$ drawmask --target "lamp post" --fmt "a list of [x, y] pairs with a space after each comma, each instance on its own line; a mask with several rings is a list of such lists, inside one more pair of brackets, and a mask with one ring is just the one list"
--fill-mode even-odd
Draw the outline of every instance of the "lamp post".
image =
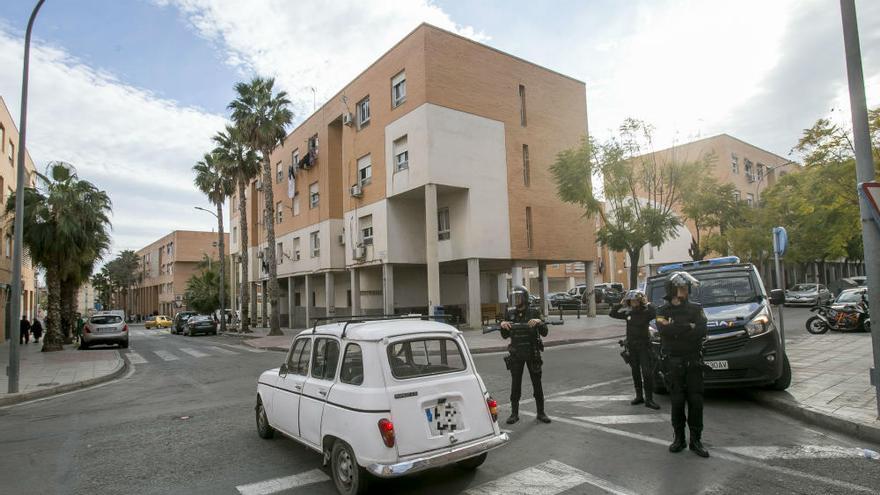
[[220, 332], [226, 332], [226, 318], [227, 320], [225, 309], [225, 268], [223, 248], [224, 245], [223, 238], [222, 219], [214, 212], [203, 207], [195, 206], [195, 209], [209, 213], [217, 219], [218, 223], [221, 227], [218, 232], [219, 238], [219, 242], [218, 247], [220, 262], [219, 299], [220, 307]]
[[19, 388], [19, 377], [20, 365], [19, 346], [20, 329], [17, 333], [14, 329], [19, 328], [18, 323], [20, 319], [22, 286], [20, 283], [21, 273], [23, 232], [23, 211], [24, 205], [23, 198], [25, 174], [27, 115], [27, 107], [30, 43], [33, 25], [36, 17], [45, 0], [39, 0], [33, 9], [27, 25], [24, 48], [20, 119], [19, 121], [18, 160], [16, 168], [16, 182], [13, 253], [11, 278], [12, 284], [10, 314], [10, 328], [15, 336], [10, 341], [8, 380], [8, 393], [17, 393]]

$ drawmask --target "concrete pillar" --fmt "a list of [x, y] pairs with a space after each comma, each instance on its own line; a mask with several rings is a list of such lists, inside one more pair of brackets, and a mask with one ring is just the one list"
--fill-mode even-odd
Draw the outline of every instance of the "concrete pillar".
[[310, 309], [311, 301], [311, 285], [310, 280], [311, 276], [307, 273], [304, 277], [305, 303], [304, 305], [305, 309], [305, 324], [306, 328], [311, 327], [310, 317], [311, 317]]
[[261, 292], [262, 296], [261, 301], [261, 315], [260, 319], [262, 327], [268, 327], [268, 289], [268, 281], [261, 281]]
[[258, 319], [257, 304], [257, 282], [250, 282], [251, 297], [250, 301], [251, 305], [249, 317], [251, 327], [252, 326], [257, 326]]
[[549, 294], [549, 283], [546, 266], [546, 262], [538, 262], [539, 292], [539, 296], [541, 299], [542, 315], [549, 315], [550, 310], [548, 294]]
[[508, 281], [506, 273], [501, 273], [497, 275], [497, 286], [498, 300], [502, 307], [506, 306], [508, 302]]
[[[594, 291], [595, 284], [594, 273], [594, 261], [584, 261], [586, 292], [591, 293]], [[595, 294], [591, 294], [588, 299], [588, 308], [587, 317], [596, 317], [596, 307]]]
[[389, 315], [394, 314], [394, 290], [393, 269], [393, 265], [387, 263], [382, 265], [383, 273], [383, 314]]
[[440, 282], [438, 252], [438, 214], [436, 184], [427, 184], [425, 187], [425, 224], [426, 246], [427, 287], [428, 303], [428, 310], [429, 314], [434, 314], [434, 307], [441, 304], [440, 297]]
[[334, 273], [329, 271], [325, 273], [325, 316], [330, 317], [335, 316], [335, 280]]
[[292, 277], [288, 277], [288, 284], [287, 299], [289, 317], [288, 320], [288, 327], [291, 329], [295, 328], [295, 278], [291, 276]]
[[468, 301], [467, 313], [468, 325], [473, 329], [480, 328], [481, 324], [481, 297], [480, 274], [480, 266], [478, 258], [471, 258], [467, 260]]
[[350, 273], [351, 283], [350, 281], [351, 295], [351, 316], [359, 316], [361, 313], [360, 279], [360, 273], [358, 268], [351, 268]]
[[525, 286], [526, 285], [524, 281], [523, 274], [523, 268], [520, 266], [514, 266], [511, 271], [512, 285], [513, 286], [521, 285]]
[[234, 315], [239, 308], [240, 310], [237, 297], [237, 274], [233, 256], [228, 256], [229, 262], [228, 273], [230, 293], [230, 307]]

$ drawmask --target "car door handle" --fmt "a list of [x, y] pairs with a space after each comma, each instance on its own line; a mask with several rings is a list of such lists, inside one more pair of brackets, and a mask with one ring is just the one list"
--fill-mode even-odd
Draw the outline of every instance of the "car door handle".
[[301, 390], [302, 388], [302, 386], [300, 385], [294, 385], [294, 388], [297, 390]]
[[326, 396], [327, 395], [327, 391], [325, 390], [319, 390], [319, 394], [323, 396]]

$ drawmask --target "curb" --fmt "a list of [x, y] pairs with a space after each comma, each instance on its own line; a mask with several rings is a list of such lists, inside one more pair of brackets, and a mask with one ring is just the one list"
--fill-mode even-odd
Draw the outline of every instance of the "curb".
[[824, 427], [842, 433], [880, 443], [880, 428], [836, 417], [811, 407], [802, 405], [796, 402], [782, 398], [774, 397], [768, 392], [751, 392], [750, 395], [753, 400], [763, 405], [789, 416], [817, 426]]
[[44, 389], [13, 394], [4, 394], [6, 397], [0, 397], [0, 407], [5, 406], [14, 405], [19, 403], [52, 396], [88, 387], [113, 380], [126, 373], [129, 368], [129, 362], [120, 355], [118, 355], [120, 363], [113, 371], [105, 375], [96, 377], [89, 379]]

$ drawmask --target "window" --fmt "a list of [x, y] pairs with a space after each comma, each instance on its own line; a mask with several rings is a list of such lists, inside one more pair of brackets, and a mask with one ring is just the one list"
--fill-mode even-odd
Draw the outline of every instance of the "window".
[[530, 185], [530, 169], [529, 152], [529, 148], [527, 144], [523, 144], [522, 148], [523, 172], [523, 178], [525, 187]]
[[339, 344], [334, 340], [326, 338], [320, 338], [316, 340], [311, 372], [312, 377], [325, 380], [334, 380], [336, 373], [336, 369], [339, 358]]
[[12, 237], [8, 234], [6, 234], [5, 239], [5, 256], [10, 259], [12, 252]]
[[372, 174], [371, 160], [371, 156], [372, 155], [368, 154], [358, 159], [357, 163], [358, 171], [358, 184], [362, 187], [370, 183]]
[[449, 208], [445, 207], [438, 210], [438, 240], [450, 240], [450, 225]]
[[9, 151], [8, 156], [10, 163], [14, 165], [14, 163], [15, 157], [14, 159], [15, 151], [15, 147], [12, 141], [10, 140], [8, 144], [9, 144]]
[[527, 125], [526, 112], [526, 91], [524, 85], [519, 85], [520, 114], [521, 120], [521, 126], [525, 127]]
[[740, 191], [734, 191], [733, 194], [734, 194], [734, 198], [736, 201], [740, 201], [741, 199], [741, 195]]
[[315, 183], [310, 184], [309, 188], [310, 202], [310, 208], [314, 208], [318, 206], [320, 199], [318, 182], [313, 182]]
[[293, 239], [293, 261], [297, 261], [301, 259], [300, 252], [300, 239], [301, 238], [297, 237]]
[[295, 191], [293, 199], [292, 200], [292, 207], [293, 215], [296, 216], [300, 214], [300, 200], [299, 193]]
[[298, 149], [296, 149], [292, 152], [291, 156], [292, 160], [292, 164], [295, 168], [298, 164], [299, 162], [299, 154]]
[[282, 169], [282, 165], [281, 161], [280, 161], [276, 163], [276, 183], [280, 183], [282, 181], [283, 175]]
[[237, 210], [236, 197], [235, 193], [231, 196], [230, 203], [230, 213], [231, 213]]
[[373, 245], [373, 236], [372, 215], [367, 215], [359, 219], [359, 226], [361, 233], [361, 242], [365, 245]]
[[277, 220], [276, 221], [278, 224], [282, 223], [283, 217], [283, 207], [281, 202], [277, 202], [275, 207]]
[[758, 181], [762, 181], [764, 177], [764, 165], [760, 163], [758, 163], [756, 169], [756, 173], [757, 179]]
[[754, 205], [754, 194], [750, 193], [747, 193], [746, 197], [747, 197], [746, 201], [749, 207]]
[[396, 378], [410, 378], [462, 371], [466, 369], [465, 361], [460, 348], [454, 340], [446, 338], [426, 338], [393, 343], [387, 347], [387, 353], [392, 375]]
[[0, 151], [2, 151], [5, 143], [5, 130], [4, 126], [0, 125]]
[[319, 146], [318, 135], [316, 134], [309, 138], [308, 143], [308, 148], [310, 152], [314, 152], [317, 153], [318, 147]]
[[364, 99], [357, 103], [357, 125], [358, 129], [364, 128], [369, 124], [370, 118], [370, 105], [369, 96], [364, 98]]
[[232, 243], [233, 245], [237, 243], [237, 228], [235, 225], [232, 229]]
[[314, 232], [310, 233], [310, 239], [311, 257], [318, 257], [320, 254], [320, 244], [319, 231]]
[[276, 247], [276, 264], [280, 265], [283, 261], [284, 254], [283, 247], [283, 243], [281, 242], [277, 242]]
[[363, 367], [363, 360], [361, 347], [357, 344], [347, 344], [339, 373], [340, 382], [353, 385], [362, 385], [364, 376]]
[[299, 375], [308, 375], [308, 367], [311, 350], [311, 338], [302, 338], [295, 341], [294, 345], [288, 359], [288, 372]]
[[392, 78], [391, 84], [392, 86], [392, 108], [396, 107], [403, 103], [406, 99], [406, 80], [405, 71], [402, 71]]
[[734, 175], [739, 173], [739, 166], [738, 157], [735, 153], [731, 153], [731, 171]]
[[407, 135], [404, 135], [393, 142], [393, 148], [395, 167], [395, 171], [399, 171], [408, 169], [408, 154]]
[[532, 212], [531, 207], [526, 207], [526, 226], [527, 246], [530, 251], [533, 247], [532, 221]]
[[750, 182], [754, 181], [753, 168], [753, 163], [749, 160], [744, 158], [743, 162], [744, 166], [744, 171], [747, 181]]
[[169, 256], [173, 255], [173, 242], [172, 242], [168, 244], [166, 254]]

